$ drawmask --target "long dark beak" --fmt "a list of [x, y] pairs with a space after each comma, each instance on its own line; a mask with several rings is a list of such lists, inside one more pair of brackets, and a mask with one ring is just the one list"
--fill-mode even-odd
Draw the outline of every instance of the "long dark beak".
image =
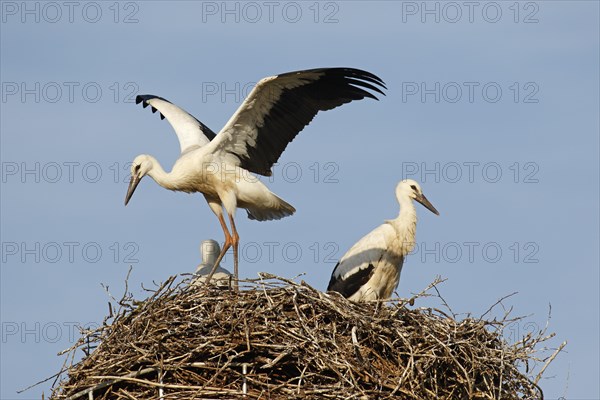
[[141, 179], [136, 176], [132, 176], [130, 182], [125, 199], [125, 206], [127, 205], [134, 192], [138, 185], [141, 180]]
[[416, 196], [415, 200], [422, 204], [422, 205], [432, 212], [437, 215], [439, 215], [439, 213], [436, 209], [430, 202], [423, 194]]

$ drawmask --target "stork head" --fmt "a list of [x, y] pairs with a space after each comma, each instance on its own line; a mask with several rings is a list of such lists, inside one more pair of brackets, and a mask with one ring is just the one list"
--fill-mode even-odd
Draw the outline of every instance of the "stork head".
[[435, 208], [424, 195], [420, 186], [417, 182], [411, 179], [402, 180], [397, 186], [396, 191], [397, 198], [400, 200], [404, 197], [408, 197], [418, 202], [435, 214], [439, 216], [439, 212]]
[[127, 205], [134, 192], [142, 178], [147, 175], [154, 165], [152, 157], [145, 155], [139, 155], [133, 160], [131, 167], [131, 177], [125, 200], [125, 205]]

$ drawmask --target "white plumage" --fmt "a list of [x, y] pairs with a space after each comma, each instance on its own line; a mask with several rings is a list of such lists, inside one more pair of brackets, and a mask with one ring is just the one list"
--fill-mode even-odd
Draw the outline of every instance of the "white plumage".
[[[201, 243], [201, 254], [202, 262], [198, 265], [194, 274], [196, 277], [193, 283], [195, 285], [205, 283], [212, 270], [221, 251], [218, 243], [214, 240], [206, 240]], [[213, 275], [212, 280], [215, 285], [222, 287], [229, 287], [232, 274], [226, 269], [220, 266], [218, 266]]]
[[[127, 205], [142, 177], [148, 175], [166, 189], [191, 193], [201, 192], [221, 224], [225, 237], [224, 245], [207, 280], [209, 281], [226, 251], [232, 246], [234, 250], [234, 277], [238, 279], [238, 251], [239, 237], [234, 221], [236, 208], [245, 208], [249, 218], [261, 221], [278, 219], [294, 214], [295, 208], [274, 194], [251, 173], [270, 176], [272, 167], [286, 147], [319, 111], [332, 109], [346, 103], [367, 97], [377, 99], [368, 89], [383, 94], [379, 87], [386, 88], [382, 80], [369, 72], [348, 68], [324, 68], [288, 73], [266, 78], [260, 81], [217, 135], [186, 111], [160, 97], [149, 95], [138, 96], [135, 102], [152, 107], [153, 112], [159, 111], [162, 118], [166, 118], [173, 127], [180, 143], [181, 153], [170, 172], [166, 172], [154, 157], [142, 154], [134, 159], [131, 169], [131, 179], [125, 200]], [[228, 216], [231, 230], [230, 234], [223, 216], [223, 208]]]
[[389, 299], [399, 282], [401, 271], [405, 256], [414, 248], [417, 218], [413, 200], [418, 201], [435, 214], [440, 215], [424, 195], [418, 183], [409, 179], [400, 182], [396, 188], [396, 196], [400, 206], [400, 211], [398, 217], [392, 220], [387, 220], [353, 245], [340, 260], [333, 271], [327, 290], [341, 293], [344, 297], [356, 302]]

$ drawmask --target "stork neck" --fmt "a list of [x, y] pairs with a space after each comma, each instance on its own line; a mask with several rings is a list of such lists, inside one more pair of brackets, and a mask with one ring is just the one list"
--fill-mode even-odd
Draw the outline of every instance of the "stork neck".
[[397, 218], [391, 221], [398, 231], [408, 229], [414, 232], [416, 226], [417, 220], [416, 211], [413, 200], [408, 197], [403, 197], [398, 199], [400, 210]]
[[167, 173], [156, 159], [153, 159], [153, 165], [152, 169], [148, 172], [148, 176], [149, 176], [158, 184], [163, 187], [167, 189], [171, 189], [171, 190], [175, 187], [173, 178], [170, 173]]
[[400, 209], [398, 217], [392, 220], [387, 221], [394, 229], [396, 231], [398, 244], [401, 249], [401, 254], [407, 254], [411, 252], [415, 245], [416, 225], [417, 221], [416, 212], [412, 199], [408, 197], [399, 197], [398, 200], [400, 207]]

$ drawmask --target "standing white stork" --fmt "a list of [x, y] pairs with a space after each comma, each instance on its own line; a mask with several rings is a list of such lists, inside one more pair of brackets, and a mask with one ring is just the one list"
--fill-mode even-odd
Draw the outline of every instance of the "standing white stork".
[[[234, 221], [237, 207], [246, 209], [249, 218], [261, 221], [278, 219], [294, 214], [295, 208], [274, 194], [251, 173], [270, 176], [272, 167], [286, 147], [319, 111], [329, 110], [349, 102], [367, 97], [378, 100], [369, 90], [383, 94], [379, 87], [386, 89], [383, 80], [369, 72], [350, 68], [321, 68], [287, 73], [265, 78], [260, 81], [217, 135], [194, 117], [182, 109], [162, 98], [150, 95], [137, 96], [136, 103], [142, 102], [145, 107], [149, 105], [171, 124], [180, 141], [181, 153], [170, 172], [165, 172], [154, 156], [140, 155], [135, 158], [131, 167], [131, 179], [125, 199], [126, 206], [143, 176], [149, 175], [161, 186], [170, 190], [192, 193], [201, 192], [221, 224], [225, 237], [224, 245], [206, 282], [208, 283], [227, 250], [232, 246], [234, 250], [234, 278], [238, 280], [238, 249], [239, 237]], [[232, 233], [228, 229], [223, 216], [223, 207], [228, 215]]]
[[365, 236], [352, 246], [336, 265], [332, 273], [327, 290], [338, 292], [350, 300], [356, 302], [389, 299], [398, 284], [405, 256], [414, 248], [417, 218], [413, 200], [417, 201], [435, 214], [440, 214], [423, 194], [419, 184], [412, 179], [400, 181], [396, 188], [396, 196], [400, 206], [400, 211], [398, 217], [392, 220], [388, 220]]

